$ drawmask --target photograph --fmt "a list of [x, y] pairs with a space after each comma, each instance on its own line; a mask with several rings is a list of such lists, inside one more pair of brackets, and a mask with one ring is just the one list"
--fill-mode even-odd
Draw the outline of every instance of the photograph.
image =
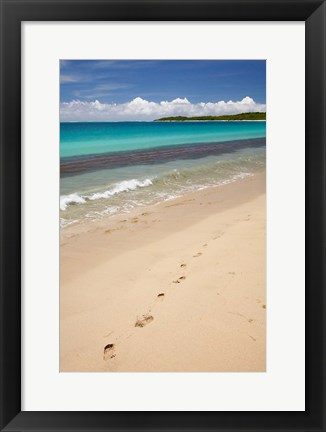
[[325, 183], [326, 105], [326, 0], [260, 1], [224, 0], [121, 1], [111, 0], [30, 0], [18, 1], [0, 0], [1, 36], [0, 100], [1, 202], [0, 300], [1, 318], [0, 357], [0, 431], [171, 432], [244, 432], [326, 432], [326, 348]]
[[60, 59], [60, 196], [58, 200], [60, 219], [60, 345], [59, 372], [266, 372], [266, 183], [266, 59], [243, 60], [107, 59]]

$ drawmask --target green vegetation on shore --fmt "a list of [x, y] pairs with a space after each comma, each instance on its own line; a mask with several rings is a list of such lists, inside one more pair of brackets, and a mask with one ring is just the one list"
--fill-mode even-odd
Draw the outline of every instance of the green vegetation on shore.
[[266, 120], [266, 112], [252, 112], [248, 113], [245, 113], [233, 115], [211, 116], [186, 117], [185, 116], [165, 117], [154, 120], [155, 121], [210, 121], [214, 121], [218, 120], [222, 121], [243, 120]]

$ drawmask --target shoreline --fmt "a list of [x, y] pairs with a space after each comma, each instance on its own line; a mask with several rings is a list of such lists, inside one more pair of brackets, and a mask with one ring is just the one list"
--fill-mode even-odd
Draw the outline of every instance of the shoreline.
[[266, 122], [266, 119], [262, 120], [243, 120], [237, 119], [239, 120], [154, 120], [153, 122], [159, 123], [178, 122], [182, 123], [189, 122]]
[[[232, 179], [228, 182], [210, 186], [204, 186], [198, 190], [185, 192], [181, 195], [173, 198], [146, 205], [142, 205], [136, 206], [127, 212], [115, 213], [96, 219], [80, 219], [76, 222], [69, 224], [60, 227], [60, 241], [67, 237], [75, 236], [81, 233], [90, 232], [108, 228], [114, 230], [118, 227], [120, 219], [127, 221], [148, 212], [156, 212], [162, 210], [163, 208], [176, 205], [177, 206], [184, 201], [194, 201], [199, 194], [214, 194], [222, 188], [222, 191], [234, 184], [240, 184], [249, 180], [257, 176], [265, 176], [265, 170], [259, 169], [247, 175], [236, 179]], [[223, 200], [223, 207], [218, 210], [225, 209], [236, 204], [232, 199]], [[237, 196], [238, 203], [246, 201], [246, 195], [242, 196]], [[210, 214], [210, 210], [206, 209], [205, 214]]]
[[[76, 121], [70, 120], [72, 121], [60, 121], [60, 123], [141, 123], [146, 122], [144, 123], [161, 122], [185, 122], [185, 120], [184, 121], [178, 120], [132, 120], [125, 121], [121, 120], [111, 121], [95, 121], [95, 122], [91, 120], [89, 121]], [[266, 118], [265, 120], [186, 120], [187, 121], [201, 122], [216, 121], [250, 121], [248, 122], [259, 121], [266, 122]]]
[[60, 232], [60, 371], [176, 371], [264, 371], [266, 352], [266, 302], [265, 271], [266, 245], [265, 172], [258, 172], [252, 176], [224, 185], [191, 192], [179, 198], [150, 206], [135, 208], [131, 214], [115, 215], [101, 220], [68, 226]]

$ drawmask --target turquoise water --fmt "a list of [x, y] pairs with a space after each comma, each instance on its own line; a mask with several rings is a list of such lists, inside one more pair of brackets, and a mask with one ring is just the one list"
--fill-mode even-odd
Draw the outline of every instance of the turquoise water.
[[60, 205], [61, 226], [67, 226], [73, 223], [96, 219], [129, 212], [136, 207], [150, 205], [181, 196], [186, 193], [211, 186], [220, 186], [250, 175], [265, 167], [266, 152], [265, 148], [266, 122], [203, 122], [177, 123], [123, 122], [125, 123], [61, 123], [60, 153], [61, 157]]
[[61, 123], [60, 132], [60, 157], [66, 157], [111, 152], [127, 151], [139, 149], [146, 149], [177, 144], [182, 144], [216, 142], [222, 142], [240, 139], [266, 137], [266, 122], [199, 122], [128, 122], [94, 123]]

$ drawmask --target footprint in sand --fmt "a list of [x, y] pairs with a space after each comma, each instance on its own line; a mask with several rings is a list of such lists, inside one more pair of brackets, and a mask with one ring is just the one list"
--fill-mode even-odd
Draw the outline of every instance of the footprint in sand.
[[266, 309], [266, 305], [264, 303], [262, 306], [263, 309]]
[[108, 344], [104, 347], [103, 360], [107, 361], [108, 360], [113, 358], [117, 355], [114, 352], [114, 344], [110, 344], [112, 343]]
[[135, 322], [135, 327], [141, 327], [141, 328], [145, 326], [154, 320], [154, 317], [150, 315], [146, 314], [147, 315], [142, 315], [144, 316], [140, 319], [137, 319], [136, 324]]
[[207, 243], [203, 245], [203, 247], [207, 247], [209, 245]]
[[215, 240], [223, 236], [224, 234], [224, 232], [222, 231], [220, 232], [219, 232], [211, 239]]
[[181, 281], [186, 279], [186, 277], [184, 276], [179, 277], [176, 281], [175, 279], [173, 282], [174, 283], [180, 283]]
[[107, 229], [104, 231], [106, 234], [110, 234], [114, 232], [115, 231], [123, 229], [121, 228], [123, 227], [119, 227], [117, 228], [111, 229]]
[[202, 254], [203, 253], [199, 252], [195, 255], [193, 255], [194, 258], [197, 257], [201, 256]]
[[179, 266], [182, 268], [186, 267], [186, 264], [184, 263]]
[[165, 206], [166, 208], [175, 206], [179, 206], [188, 204], [190, 202], [194, 201], [194, 199], [190, 199], [186, 200], [183, 201], [179, 202], [178, 202], [174, 204], [167, 205]]
[[157, 298], [161, 299], [162, 301], [165, 295], [164, 293], [159, 293], [157, 296]]

